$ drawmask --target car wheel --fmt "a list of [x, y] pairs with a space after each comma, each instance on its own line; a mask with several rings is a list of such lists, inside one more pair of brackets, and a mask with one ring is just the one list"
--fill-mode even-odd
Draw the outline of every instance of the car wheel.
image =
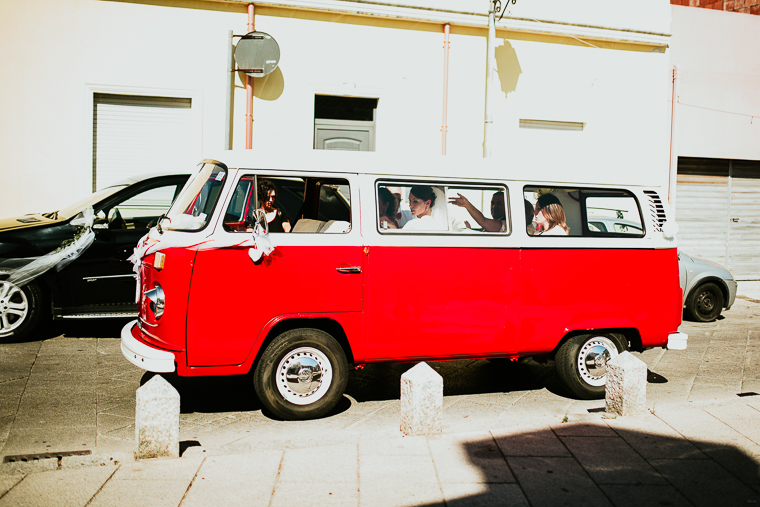
[[606, 372], [606, 366], [609, 361], [628, 348], [624, 337], [614, 334], [597, 335], [593, 334], [586, 334], [572, 337], [563, 344], [557, 352], [555, 360], [558, 375], [564, 384], [571, 393], [581, 399], [594, 399], [603, 398], [605, 394]]
[[715, 283], [706, 283], [693, 290], [687, 299], [686, 304], [686, 312], [688, 317], [692, 320], [700, 322], [707, 322], [715, 320], [721, 313], [724, 303], [724, 298], [721, 290]]
[[21, 340], [25, 339], [38, 329], [47, 313], [44, 307], [44, 297], [39, 285], [34, 280], [20, 287], [14, 283], [7, 281], [8, 273], [0, 273], [0, 341]]
[[276, 416], [286, 420], [299, 420], [312, 419], [324, 416], [339, 402], [344, 392], [347, 381], [347, 361], [343, 349], [333, 337], [321, 330], [306, 328], [291, 330], [283, 333], [273, 340], [263, 353], [254, 371], [253, 380], [255, 391], [265, 408]]

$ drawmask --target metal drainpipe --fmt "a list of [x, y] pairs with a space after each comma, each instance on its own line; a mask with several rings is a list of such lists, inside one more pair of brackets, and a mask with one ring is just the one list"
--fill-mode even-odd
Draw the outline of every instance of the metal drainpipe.
[[487, 62], [486, 88], [485, 99], [485, 122], [484, 133], [483, 154], [484, 158], [491, 158], [491, 153], [490, 139], [492, 132], [493, 118], [490, 109], [491, 103], [490, 96], [493, 86], [493, 63], [495, 59], [495, 5], [492, 1], [490, 4], [488, 21]]
[[446, 155], [447, 145], [447, 112], [448, 90], [448, 75], [449, 53], [450, 42], [449, 44], [450, 24], [446, 24], [444, 27], [444, 68], [443, 91], [443, 95], [442, 132], [442, 155]]
[[228, 30], [228, 60], [227, 65], [228, 69], [226, 95], [225, 133], [224, 149], [227, 150], [231, 149], [230, 138], [231, 140], [231, 109], [234, 78], [235, 69], [234, 71], [233, 56], [234, 49], [233, 40], [233, 30]]
[[[246, 102], [246, 149], [252, 149], [252, 120], [253, 122], [252, 114], [253, 92], [253, 79], [250, 75], [246, 75], [246, 95], [247, 93]], [[254, 4], [248, 4], [248, 25], [247, 23], [248, 33], [255, 31], [255, 23]]]
[[677, 167], [678, 165], [677, 142], [676, 122], [677, 118], [678, 87], [677, 68], [674, 64], [672, 68], [671, 123], [670, 142], [670, 157], [668, 183], [668, 201], [674, 213], [675, 212], [676, 200]]

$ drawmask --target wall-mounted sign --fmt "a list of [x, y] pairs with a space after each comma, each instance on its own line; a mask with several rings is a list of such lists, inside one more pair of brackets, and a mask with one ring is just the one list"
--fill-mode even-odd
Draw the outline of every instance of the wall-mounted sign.
[[275, 39], [267, 33], [257, 31], [249, 33], [241, 38], [236, 46], [234, 54], [238, 69], [253, 77], [260, 77], [265, 76], [275, 70], [279, 62], [280, 54], [279, 46]]

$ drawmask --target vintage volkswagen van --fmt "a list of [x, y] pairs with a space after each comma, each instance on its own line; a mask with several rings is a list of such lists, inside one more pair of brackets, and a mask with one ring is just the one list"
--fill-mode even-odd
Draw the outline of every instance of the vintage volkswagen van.
[[[145, 370], [191, 376], [248, 374], [264, 407], [285, 420], [313, 418], [327, 414], [342, 397], [349, 369], [370, 362], [405, 362], [470, 358], [513, 358], [538, 355], [554, 357], [559, 375], [572, 395], [581, 398], [604, 397], [606, 362], [624, 350], [640, 351], [652, 347], [686, 348], [686, 335], [678, 332], [682, 309], [676, 246], [661, 188], [551, 181], [504, 179], [504, 171], [490, 162], [421, 164], [354, 154], [319, 154], [300, 162], [262, 162], [250, 154], [229, 153], [202, 162], [166, 216], [138, 246], [134, 259], [138, 276], [138, 318], [123, 328], [121, 340], [124, 357]], [[290, 231], [265, 233], [267, 219], [259, 209], [273, 189], [276, 204]], [[609, 215], [636, 224], [622, 232], [601, 231], [589, 223]]]

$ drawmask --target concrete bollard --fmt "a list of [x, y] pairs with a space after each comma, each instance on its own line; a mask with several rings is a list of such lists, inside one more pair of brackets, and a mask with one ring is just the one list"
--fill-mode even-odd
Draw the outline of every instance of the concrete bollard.
[[626, 416], [640, 414], [646, 412], [646, 401], [647, 367], [645, 363], [628, 352], [625, 351], [607, 363], [605, 392], [606, 412], [612, 415]]
[[135, 453], [135, 459], [144, 459], [160, 457], [179, 457], [179, 427], [180, 397], [178, 392], [163, 377], [156, 375], [144, 385], [136, 390], [136, 398], [135, 433], [137, 444], [137, 449]]
[[442, 377], [423, 361], [406, 372], [401, 377], [401, 430], [405, 435], [414, 436], [439, 434], [442, 430], [443, 382]]

